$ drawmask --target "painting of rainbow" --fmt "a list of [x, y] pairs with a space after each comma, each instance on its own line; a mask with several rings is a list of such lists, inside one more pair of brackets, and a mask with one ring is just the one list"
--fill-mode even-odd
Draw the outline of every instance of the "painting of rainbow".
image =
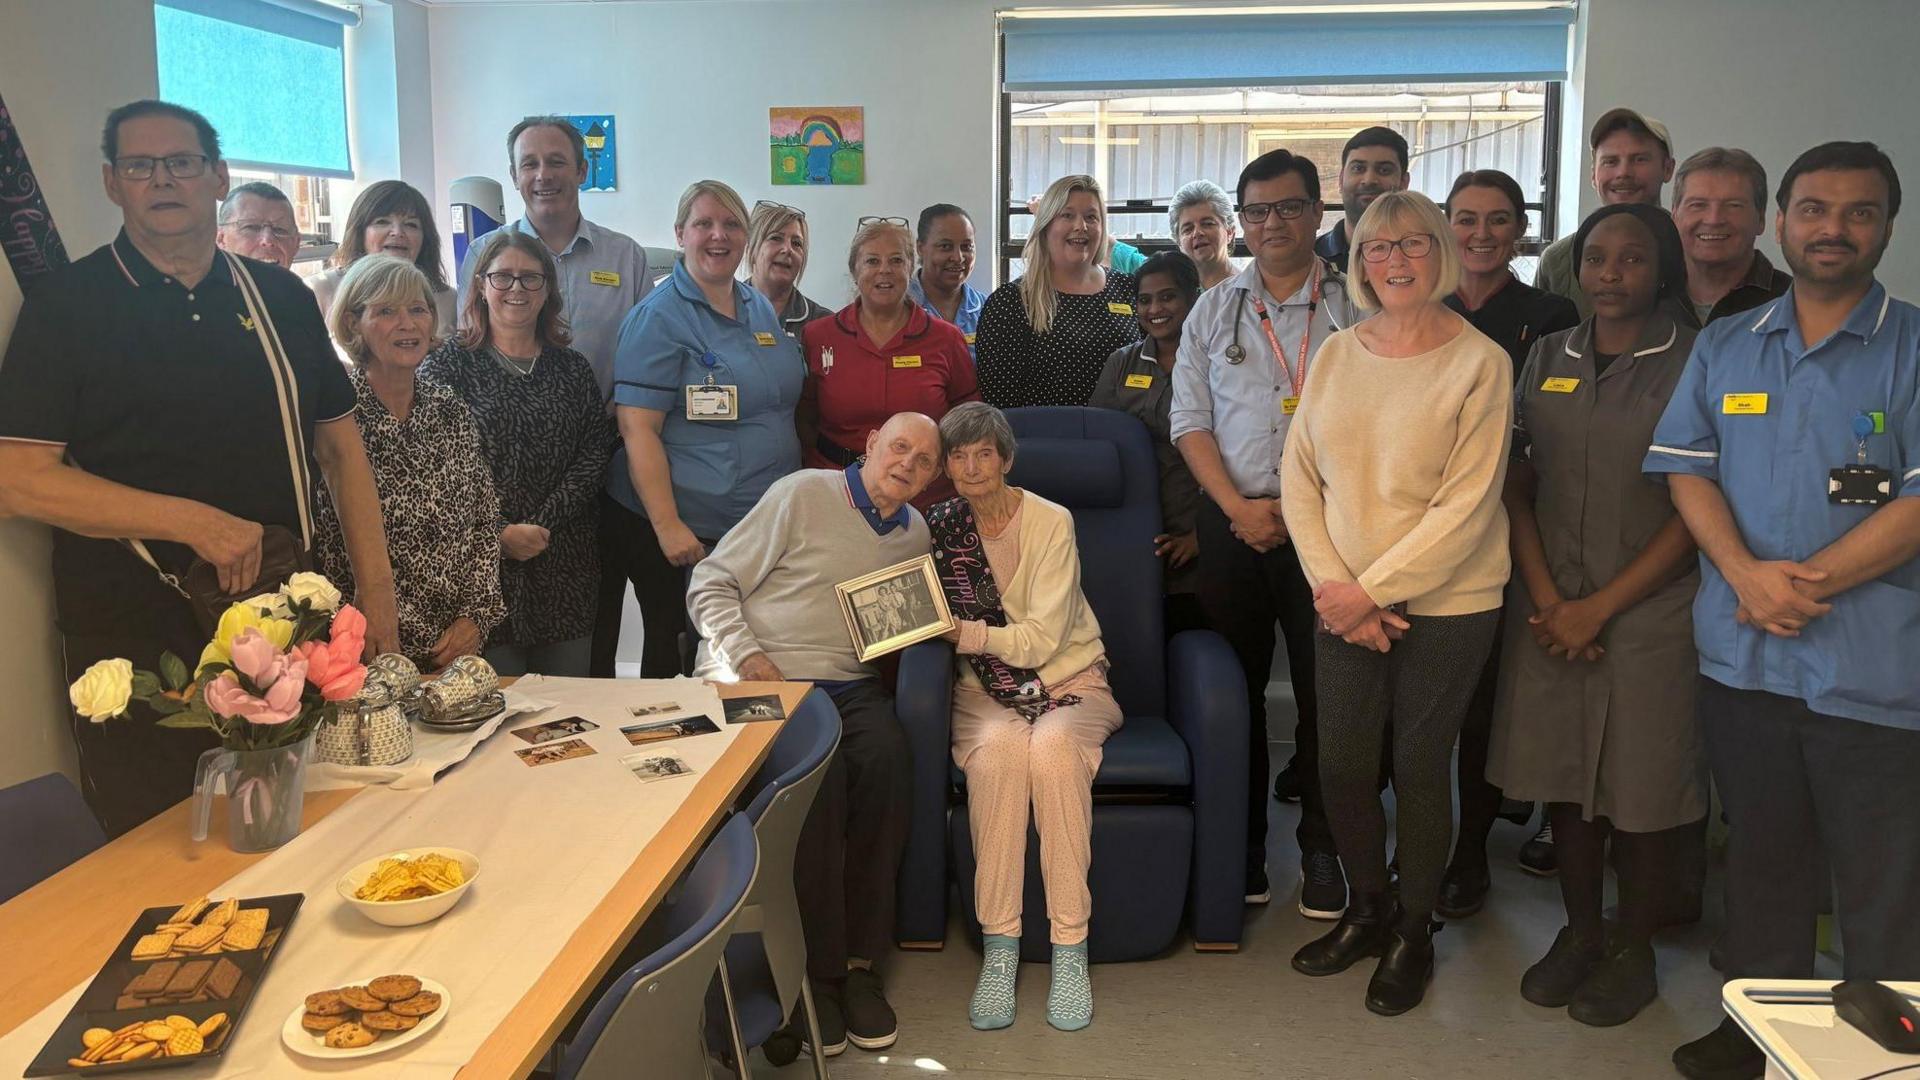
[[863, 106], [831, 107], [772, 107], [769, 113], [772, 182], [776, 185], [856, 185], [865, 183]]

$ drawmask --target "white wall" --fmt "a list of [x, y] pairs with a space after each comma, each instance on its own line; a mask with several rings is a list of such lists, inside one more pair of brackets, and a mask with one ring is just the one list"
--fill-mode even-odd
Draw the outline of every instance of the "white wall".
[[[1768, 170], [1771, 187], [1801, 151], [1833, 138], [1876, 141], [1892, 158], [1909, 189], [1920, 189], [1920, 114], [1912, 106], [1920, 86], [1913, 59], [1920, 50], [1920, 7], [1911, 0], [1843, 0], [1821, 4], [1797, 0], [1586, 0], [1585, 81], [1579, 112], [1582, 150], [1587, 128], [1608, 108], [1622, 104], [1642, 109], [1669, 125], [1679, 158], [1710, 145], [1741, 147], [1754, 154]], [[1897, 235], [1878, 272], [1895, 296], [1920, 302], [1920, 233]], [[1585, 156], [1577, 167], [1582, 213], [1598, 203], [1587, 179], [1590, 162]], [[1772, 213], [1762, 248], [1773, 258]]]
[[[102, 192], [98, 143], [103, 117], [114, 106], [158, 93], [151, 0], [95, 0], [80, 18], [72, 6], [35, 0], [0, 0], [0, 88], [71, 258], [76, 259], [113, 238], [121, 217]], [[5, 687], [6, 706], [0, 714], [0, 787], [54, 770], [75, 771], [50, 583], [48, 530], [34, 523], [0, 520], [0, 686]], [[10, 270], [0, 263], [0, 347], [10, 335], [20, 306], [20, 292]]]
[[[672, 218], [679, 194], [690, 181], [712, 176], [732, 184], [749, 204], [766, 197], [807, 211], [814, 245], [802, 291], [837, 308], [852, 297], [844, 257], [858, 217], [873, 214], [913, 217], [927, 203], [952, 202], [967, 208], [984, 234], [975, 284], [985, 288], [992, 271], [986, 232], [993, 221], [994, 27], [989, 0], [821, 0], [806, 3], [704, 0], [631, 4], [436, 6], [430, 9], [436, 181], [431, 201], [444, 208], [452, 179], [485, 174], [503, 182], [509, 219], [521, 214], [521, 202], [506, 180], [505, 133], [528, 113], [612, 113], [619, 124], [619, 191], [581, 195], [584, 215], [651, 246], [672, 247]], [[776, 187], [771, 184], [766, 110], [775, 105], [859, 105], [865, 108], [867, 183], [848, 187]]]

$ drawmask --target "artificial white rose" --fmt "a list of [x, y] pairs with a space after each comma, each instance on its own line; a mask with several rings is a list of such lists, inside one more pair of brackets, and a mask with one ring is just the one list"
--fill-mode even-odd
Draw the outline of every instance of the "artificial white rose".
[[239, 603], [272, 618], [291, 618], [292, 612], [287, 598], [278, 592], [258, 594]]
[[76, 711], [97, 724], [125, 712], [132, 695], [133, 685], [133, 666], [129, 660], [116, 658], [96, 662], [70, 687], [69, 698]]
[[313, 611], [337, 611], [342, 599], [340, 591], [323, 575], [311, 572], [302, 572], [292, 575], [279, 592], [291, 602], [306, 602]]

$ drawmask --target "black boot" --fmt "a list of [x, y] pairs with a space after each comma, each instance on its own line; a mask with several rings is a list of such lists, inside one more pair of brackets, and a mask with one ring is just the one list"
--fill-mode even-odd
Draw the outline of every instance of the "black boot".
[[1708, 1035], [1677, 1048], [1672, 1055], [1672, 1062], [1680, 1073], [1691, 1080], [1759, 1080], [1765, 1072], [1767, 1058], [1732, 1017], [1727, 1017]]
[[1292, 960], [1292, 966], [1302, 973], [1313, 976], [1326, 976], [1344, 971], [1362, 958], [1380, 955], [1399, 915], [1398, 907], [1386, 893], [1363, 894], [1356, 892], [1349, 899], [1345, 912], [1330, 932], [1298, 949]]
[[1547, 1008], [1564, 1008], [1572, 1001], [1576, 992], [1591, 975], [1604, 956], [1605, 949], [1602, 941], [1581, 936], [1569, 925], [1560, 930], [1546, 955], [1526, 970], [1519, 985], [1522, 997], [1530, 1003]]
[[1383, 1016], [1400, 1015], [1419, 1005], [1434, 972], [1435, 958], [1431, 936], [1445, 924], [1430, 921], [1424, 928], [1411, 931], [1399, 929], [1390, 934], [1382, 957], [1368, 986], [1365, 1002], [1368, 1010]]
[[1644, 941], [1621, 941], [1616, 939], [1609, 947], [1607, 954], [1572, 996], [1568, 1011], [1571, 1018], [1581, 1023], [1598, 1027], [1616, 1026], [1631, 1020], [1658, 996], [1655, 956], [1651, 945]]
[[1483, 907], [1490, 889], [1490, 872], [1484, 850], [1476, 852], [1456, 852], [1453, 862], [1446, 868], [1436, 909], [1443, 918], [1451, 920], [1473, 915]]

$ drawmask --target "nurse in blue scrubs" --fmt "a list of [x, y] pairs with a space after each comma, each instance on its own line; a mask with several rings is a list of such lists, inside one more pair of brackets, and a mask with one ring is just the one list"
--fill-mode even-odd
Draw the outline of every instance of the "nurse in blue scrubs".
[[616, 620], [626, 581], [634, 584], [645, 626], [641, 677], [669, 677], [683, 671], [685, 573], [752, 507], [774, 481], [801, 466], [794, 416], [805, 372], [800, 353], [768, 300], [736, 276], [746, 250], [749, 214], [737, 193], [724, 183], [705, 179], [690, 186], [679, 200], [674, 231], [681, 252], [669, 277], [629, 312], [619, 331], [612, 398], [622, 441], [609, 466], [606, 490], [611, 500], [602, 551], [611, 564], [603, 572], [602, 625], [611, 606]]

